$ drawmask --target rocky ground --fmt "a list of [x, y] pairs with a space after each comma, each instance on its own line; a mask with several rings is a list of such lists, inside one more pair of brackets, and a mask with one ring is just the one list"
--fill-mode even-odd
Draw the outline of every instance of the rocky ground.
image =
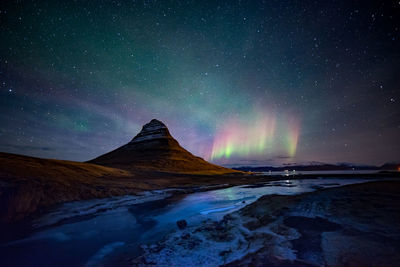
[[144, 255], [129, 262], [133, 265], [182, 266], [266, 266], [397, 266], [400, 261], [400, 181], [374, 182], [327, 189], [295, 196], [286, 196], [272, 195], [266, 196], [238, 211], [226, 216], [220, 221], [205, 220], [200, 227], [182, 227], [159, 243], [143, 246]]

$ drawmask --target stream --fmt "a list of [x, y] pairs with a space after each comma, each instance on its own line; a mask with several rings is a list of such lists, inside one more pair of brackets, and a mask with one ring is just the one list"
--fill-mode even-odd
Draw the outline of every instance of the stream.
[[123, 258], [134, 258], [140, 255], [140, 245], [153, 243], [160, 240], [171, 231], [178, 230], [176, 221], [183, 219], [191, 226], [199, 224], [206, 219], [219, 220], [225, 215], [241, 208], [255, 201], [261, 196], [270, 194], [293, 195], [329, 187], [334, 187], [371, 181], [371, 179], [327, 178], [319, 179], [289, 180], [274, 181], [266, 183], [253, 185], [244, 185], [183, 195], [172, 195], [171, 190], [162, 190], [146, 192], [138, 196], [127, 196], [66, 203], [56, 208], [35, 221], [31, 222], [32, 230], [14, 240], [0, 243], [0, 266], [96, 266], [100, 265], [111, 266]]

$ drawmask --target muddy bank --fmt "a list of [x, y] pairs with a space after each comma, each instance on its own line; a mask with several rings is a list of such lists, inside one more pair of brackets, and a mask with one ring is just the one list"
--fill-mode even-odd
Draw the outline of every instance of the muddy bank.
[[400, 181], [374, 182], [327, 189], [295, 196], [286, 196], [272, 195], [266, 196], [234, 213], [225, 216], [223, 220], [217, 222], [209, 220], [205, 221], [198, 227], [188, 227], [170, 234], [162, 242], [143, 246], [144, 255], [126, 263], [134, 265], [143, 265], [154, 264], [159, 265], [256, 266], [324, 266], [396, 266], [400, 259]]

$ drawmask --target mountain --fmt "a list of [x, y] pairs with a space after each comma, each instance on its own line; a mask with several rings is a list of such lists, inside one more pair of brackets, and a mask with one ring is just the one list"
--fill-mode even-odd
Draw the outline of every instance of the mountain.
[[140, 132], [128, 143], [110, 152], [100, 156], [88, 162], [95, 164], [128, 170], [151, 170], [163, 172], [174, 173], [207, 174], [219, 174], [236, 172], [233, 170], [212, 164], [199, 157], [195, 156], [181, 146], [171, 135], [166, 125], [159, 120], [153, 119], [149, 123], [145, 124]]
[[379, 170], [379, 167], [366, 165], [360, 165], [345, 163], [335, 164], [321, 163], [317, 162], [314, 164], [289, 164], [278, 167], [268, 166], [256, 167], [248, 166], [236, 167], [232, 169], [243, 171], [259, 172], [274, 171], [296, 170], [297, 171], [328, 171], [351, 170]]
[[253, 172], [279, 171], [291, 170], [302, 171], [328, 171], [351, 170], [358, 170], [395, 171], [400, 171], [400, 163], [393, 162], [384, 164], [380, 166], [350, 163], [343, 162], [335, 164], [333, 164], [313, 161], [311, 162], [299, 163], [285, 164], [282, 166], [232, 166], [233, 169], [242, 171]]
[[400, 171], [400, 163], [397, 163], [393, 162], [391, 163], [387, 163], [383, 164], [380, 168], [382, 170], [387, 170], [385, 171], [391, 170]]

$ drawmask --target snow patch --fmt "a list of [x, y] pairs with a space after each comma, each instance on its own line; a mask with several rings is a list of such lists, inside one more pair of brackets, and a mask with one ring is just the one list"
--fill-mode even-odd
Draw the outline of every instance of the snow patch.
[[94, 215], [100, 212], [104, 212], [127, 206], [163, 199], [172, 195], [165, 190], [160, 190], [156, 191], [148, 191], [135, 195], [128, 195], [108, 198], [69, 202], [63, 204], [59, 207], [43, 216], [33, 223], [33, 227], [36, 228], [53, 225], [65, 220], [77, 217]]
[[99, 266], [99, 265], [104, 257], [112, 253], [115, 249], [124, 245], [125, 245], [125, 242], [114, 242], [109, 244], [108, 244], [100, 249], [96, 254], [92, 256], [86, 264], [85, 266], [89, 267], [92, 266]]
[[229, 207], [224, 207], [220, 208], [212, 209], [201, 211], [200, 214], [205, 215], [212, 213], [220, 212], [234, 209], [237, 207], [235, 206], [227, 206]]

